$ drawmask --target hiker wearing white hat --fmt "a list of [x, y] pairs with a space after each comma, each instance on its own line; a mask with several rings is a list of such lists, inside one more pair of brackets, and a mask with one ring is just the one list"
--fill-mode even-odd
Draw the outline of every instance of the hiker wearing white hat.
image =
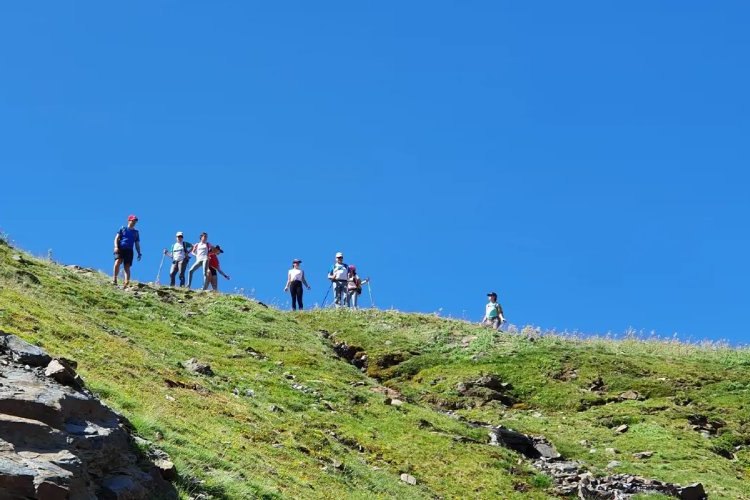
[[299, 259], [294, 259], [292, 263], [292, 267], [288, 272], [288, 276], [284, 291], [290, 291], [292, 299], [292, 310], [296, 311], [298, 306], [299, 310], [303, 310], [303, 304], [302, 300], [303, 296], [303, 285], [309, 290], [311, 289], [306, 280], [304, 272], [300, 267], [302, 261]]
[[328, 278], [332, 283], [332, 287], [334, 294], [334, 303], [336, 308], [342, 307], [345, 305], [347, 292], [348, 270], [349, 271], [348, 267], [343, 261], [343, 252], [337, 252], [335, 261], [328, 273]]
[[185, 242], [183, 232], [179, 231], [176, 234], [176, 242], [172, 245], [171, 250], [164, 249], [164, 254], [172, 258], [172, 264], [170, 268], [170, 286], [174, 287], [176, 275], [179, 271], [179, 286], [184, 288], [185, 282], [185, 273], [190, 257], [190, 251], [193, 245], [189, 242]]

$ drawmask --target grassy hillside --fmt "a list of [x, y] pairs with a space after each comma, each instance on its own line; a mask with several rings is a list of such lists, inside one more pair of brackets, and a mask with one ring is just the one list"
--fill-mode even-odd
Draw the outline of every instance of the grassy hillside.
[[[171, 454], [181, 473], [179, 488], [185, 498], [200, 493], [217, 498], [290, 497], [320, 498], [363, 497], [435, 498], [442, 497], [548, 498], [550, 481], [509, 449], [487, 445], [487, 432], [460, 419], [504, 425], [525, 432], [545, 435], [567, 457], [582, 460], [596, 473], [606, 473], [609, 462], [620, 462], [614, 470], [685, 484], [701, 480], [712, 498], [750, 498], [750, 353], [746, 350], [658, 342], [591, 340], [499, 334], [463, 322], [389, 311], [314, 311], [297, 314], [275, 310], [243, 297], [139, 286], [127, 291], [112, 286], [103, 274], [49, 263], [0, 244], [0, 329], [40, 345], [54, 355], [75, 359], [88, 386], [131, 421], [137, 433]], [[496, 375], [510, 384], [504, 401], [487, 401], [481, 391], [462, 395], [459, 384], [487, 374]], [[333, 345], [344, 342], [365, 357], [362, 371], [334, 353]], [[191, 357], [211, 365], [213, 376], [191, 374], [180, 365]], [[633, 452], [653, 451], [651, 458], [634, 459]], [[401, 481], [403, 472], [416, 478], [416, 486]], [[386, 405], [387, 398], [402, 398], [404, 405]], [[630, 426], [624, 434], [613, 431], [621, 423]]]

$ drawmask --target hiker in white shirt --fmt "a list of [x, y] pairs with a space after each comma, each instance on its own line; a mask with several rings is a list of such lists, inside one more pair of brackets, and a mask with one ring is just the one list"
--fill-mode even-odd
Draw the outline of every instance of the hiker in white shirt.
[[300, 264], [303, 262], [299, 259], [294, 259], [292, 265], [294, 266], [288, 272], [288, 276], [284, 291], [290, 291], [292, 299], [292, 310], [296, 311], [298, 306], [299, 310], [303, 310], [303, 304], [302, 300], [303, 296], [303, 285], [309, 290], [311, 289], [306, 280], [304, 271], [300, 269]]
[[203, 270], [204, 282], [208, 279], [208, 274], [209, 270], [208, 261], [209, 252], [212, 246], [207, 239], [207, 233], [203, 232], [200, 236], [200, 241], [194, 245], [189, 253], [196, 257], [196, 262], [190, 267], [188, 282], [188, 288], [191, 288], [194, 272], [201, 266]]
[[179, 271], [179, 286], [184, 288], [185, 280], [185, 273], [190, 257], [189, 253], [193, 246], [191, 243], [185, 243], [183, 232], [180, 231], [176, 233], [176, 241], [170, 250], [165, 249], [163, 254], [170, 256], [172, 259], [172, 264], [170, 268], [170, 286], [174, 287], [176, 275]]
[[343, 261], [343, 253], [337, 251], [336, 260], [329, 271], [328, 278], [332, 283], [334, 295], [334, 303], [336, 308], [344, 306], [346, 301], [348, 274], [348, 266]]

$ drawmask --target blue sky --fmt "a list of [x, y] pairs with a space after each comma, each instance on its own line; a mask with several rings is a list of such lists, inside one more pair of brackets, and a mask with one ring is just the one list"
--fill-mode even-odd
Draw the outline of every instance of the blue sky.
[[240, 288], [282, 308], [290, 302], [282, 290], [291, 258], [300, 257], [314, 290], [305, 293], [307, 306], [324, 299], [327, 272], [337, 250], [371, 279], [376, 305], [480, 320], [487, 290], [496, 290], [511, 322], [593, 333], [622, 332], [629, 327], [685, 338], [750, 342], [746, 318], [750, 264], [748, 173], [750, 122], [749, 5], [745, 2], [437, 2], [255, 2], [4, 3], [0, 8], [0, 162], [4, 189], [0, 201], [0, 227], [21, 247], [43, 256], [50, 247], [56, 260], [110, 271], [112, 238], [130, 212], [139, 215], [145, 259], [133, 267], [135, 280], [154, 280], [162, 251], [180, 229], [193, 241], [204, 230], [227, 250], [221, 262], [233, 280], [219, 283], [224, 291]]

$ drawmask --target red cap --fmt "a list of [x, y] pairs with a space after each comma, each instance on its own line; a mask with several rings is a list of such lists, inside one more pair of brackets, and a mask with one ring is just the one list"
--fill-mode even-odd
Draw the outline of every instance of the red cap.
[[128, 217], [128, 221], [138, 221], [138, 220], [137, 216], [133, 215], [129, 215]]

